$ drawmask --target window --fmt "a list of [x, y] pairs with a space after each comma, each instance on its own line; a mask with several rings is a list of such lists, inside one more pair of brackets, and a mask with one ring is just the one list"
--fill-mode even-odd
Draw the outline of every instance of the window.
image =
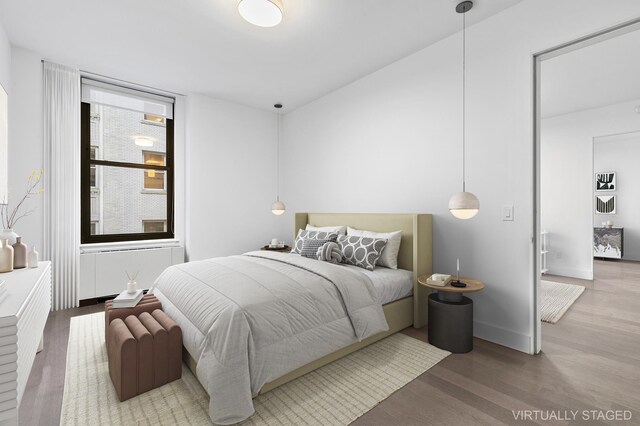
[[113, 242], [165, 238], [173, 238], [173, 142], [174, 138], [173, 99], [97, 82], [82, 78], [81, 130], [81, 243]]
[[[165, 172], [152, 169], [144, 171], [144, 181], [143, 188], [147, 190], [165, 190]], [[143, 151], [143, 160], [144, 164], [157, 165], [165, 165], [165, 154], [159, 152]]]
[[166, 232], [166, 220], [142, 220], [143, 228], [143, 233], [151, 233]]

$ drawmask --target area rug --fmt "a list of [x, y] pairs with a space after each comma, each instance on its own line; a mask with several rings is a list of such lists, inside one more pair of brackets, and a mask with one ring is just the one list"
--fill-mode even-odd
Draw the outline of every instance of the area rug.
[[553, 282], [543, 280], [541, 283], [541, 321], [556, 324], [584, 291], [585, 287], [576, 285]]
[[[243, 425], [347, 425], [374, 407], [383, 400], [445, 358], [449, 353], [412, 337], [397, 333], [254, 399], [255, 413]], [[139, 425], [211, 424], [208, 414], [209, 397], [189, 369], [183, 365], [183, 375], [181, 379], [126, 401], [119, 402], [109, 377], [106, 349], [103, 339], [104, 329], [104, 314], [99, 313], [71, 318], [61, 419], [61, 425]]]

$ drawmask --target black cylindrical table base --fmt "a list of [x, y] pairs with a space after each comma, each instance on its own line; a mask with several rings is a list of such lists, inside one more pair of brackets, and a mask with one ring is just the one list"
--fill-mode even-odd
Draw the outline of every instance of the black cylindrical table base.
[[470, 352], [473, 348], [473, 301], [467, 297], [462, 296], [460, 302], [451, 302], [440, 300], [436, 292], [428, 296], [428, 337], [429, 343], [439, 348], [455, 353], [463, 353]]

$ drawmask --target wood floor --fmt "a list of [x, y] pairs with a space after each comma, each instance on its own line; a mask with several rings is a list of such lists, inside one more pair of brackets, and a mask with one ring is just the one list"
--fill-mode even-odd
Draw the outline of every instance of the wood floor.
[[[640, 263], [598, 261], [595, 266], [594, 282], [546, 276], [547, 280], [584, 285], [587, 289], [573, 306], [557, 324], [543, 324], [543, 352], [535, 357], [475, 338], [473, 353], [450, 356], [394, 394], [356, 421], [353, 425], [446, 425], [609, 424], [640, 425]], [[20, 425], [58, 425], [64, 381], [65, 361], [70, 317], [102, 310], [102, 305], [88, 307], [51, 313], [45, 331], [45, 350], [37, 356], [20, 409]], [[570, 410], [580, 410], [577, 422], [515, 420], [513, 410], [550, 410], [565, 417]], [[629, 410], [633, 413], [630, 421], [609, 422], [602, 420], [582, 421], [582, 410]], [[404, 333], [426, 340], [426, 330], [406, 329]]]

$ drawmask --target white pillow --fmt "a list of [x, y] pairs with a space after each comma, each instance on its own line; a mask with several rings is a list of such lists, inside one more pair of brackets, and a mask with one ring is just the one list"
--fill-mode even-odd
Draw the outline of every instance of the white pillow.
[[335, 226], [317, 227], [307, 224], [305, 230], [309, 231], [326, 232], [331, 232], [329, 233], [337, 232], [339, 236], [340, 235], [346, 235], [347, 231], [347, 227], [345, 226]]
[[401, 243], [402, 232], [398, 231], [383, 233], [364, 230], [359, 230], [349, 227], [347, 227], [347, 236], [354, 236], [369, 237], [379, 239], [386, 239], [387, 243], [383, 250], [381, 255], [375, 264], [387, 267], [393, 269], [398, 269], [397, 259]]

